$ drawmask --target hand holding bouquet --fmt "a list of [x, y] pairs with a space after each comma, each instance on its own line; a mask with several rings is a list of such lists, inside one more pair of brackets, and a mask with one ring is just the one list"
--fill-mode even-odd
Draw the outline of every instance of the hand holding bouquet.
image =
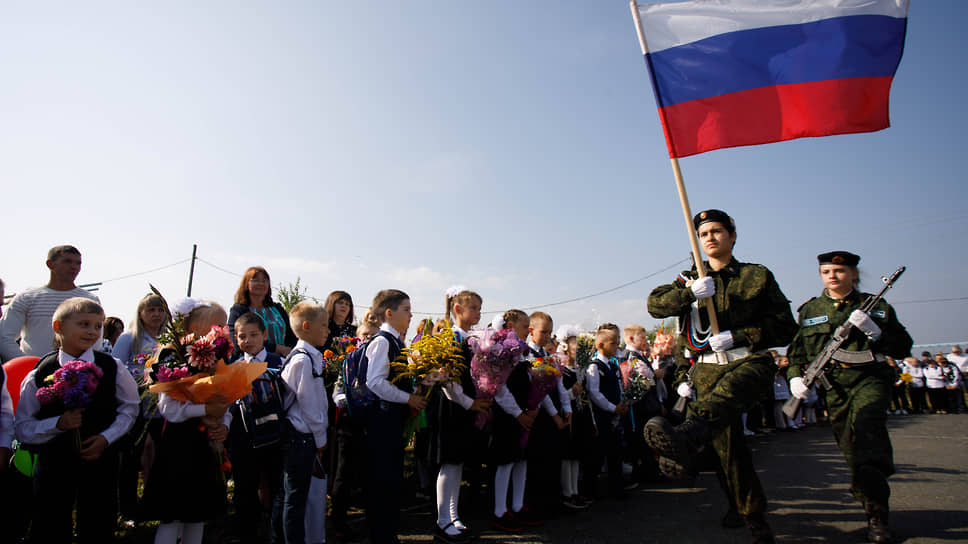
[[[493, 400], [500, 387], [506, 383], [509, 376], [527, 346], [511, 329], [500, 329], [488, 328], [483, 330], [472, 331], [468, 337], [467, 341], [473, 355], [470, 365], [471, 376], [476, 388], [478, 399]], [[483, 428], [488, 420], [488, 415], [484, 413], [478, 413], [475, 419], [475, 425], [479, 428]]]

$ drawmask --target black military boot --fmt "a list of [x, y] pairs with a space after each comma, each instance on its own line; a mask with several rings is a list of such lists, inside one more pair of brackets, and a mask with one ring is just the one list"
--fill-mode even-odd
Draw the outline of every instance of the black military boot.
[[775, 544], [775, 540], [773, 532], [762, 513], [755, 513], [744, 516], [745, 522], [751, 533], [751, 540], [752, 544]]
[[888, 526], [888, 518], [889, 510], [887, 506], [870, 501], [865, 503], [865, 511], [868, 518], [867, 541], [877, 543], [890, 543], [892, 536]]
[[702, 447], [709, 439], [706, 420], [699, 416], [691, 416], [683, 423], [674, 427], [667, 419], [660, 416], [656, 416], [649, 420], [644, 427], [644, 439], [659, 455], [659, 468], [666, 476], [676, 479], [688, 479], [694, 477], [697, 456]]

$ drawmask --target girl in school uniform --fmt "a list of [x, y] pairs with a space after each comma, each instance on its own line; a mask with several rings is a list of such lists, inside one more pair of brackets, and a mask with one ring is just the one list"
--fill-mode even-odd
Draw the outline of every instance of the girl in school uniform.
[[[210, 441], [223, 442], [227, 438], [230, 419], [224, 399], [214, 398], [204, 405], [179, 401], [161, 392], [158, 402], [158, 411], [164, 419], [163, 426], [156, 444], [156, 459], [149, 478], [145, 485], [145, 518], [160, 521], [154, 540], [155, 544], [185, 544], [201, 544], [205, 523], [225, 511], [226, 491], [219, 460], [212, 450]], [[224, 326], [227, 319], [226, 311], [218, 304], [187, 298], [176, 304], [172, 313], [185, 315], [185, 330], [198, 336], [206, 335], [214, 325]], [[174, 348], [162, 347], [158, 357], [163, 356], [165, 350]]]
[[578, 327], [571, 325], [564, 325], [559, 328], [555, 336], [559, 343], [557, 352], [563, 355], [560, 368], [562, 375], [562, 385], [569, 392], [568, 401], [571, 406], [573, 416], [570, 424], [561, 430], [561, 502], [564, 507], [573, 510], [586, 509], [589, 505], [579, 493], [578, 485], [580, 464], [589, 454], [587, 446], [595, 438], [590, 407], [582, 403], [581, 397], [584, 390], [584, 374], [576, 363], [577, 347], [577, 339], [580, 333]]
[[[521, 435], [523, 431], [530, 431], [538, 411], [528, 409], [528, 397], [530, 389], [530, 365], [523, 355], [521, 360], [508, 377], [507, 383], [498, 390], [495, 400], [499, 407], [494, 413], [491, 458], [495, 465], [494, 508], [491, 526], [505, 532], [519, 532], [526, 526], [537, 526], [542, 523], [524, 505], [525, 484], [527, 477], [527, 463], [524, 450], [521, 446]], [[496, 318], [492, 324], [495, 328], [512, 329], [519, 338], [528, 338], [530, 319], [523, 311], [513, 309]], [[539, 407], [551, 414], [557, 414], [550, 397], [546, 396]], [[508, 507], [508, 492], [510, 486], [512, 493], [509, 511]]]
[[431, 427], [430, 450], [431, 462], [440, 466], [436, 482], [437, 525], [434, 530], [435, 539], [448, 544], [458, 544], [469, 541], [468, 528], [459, 518], [458, 504], [464, 462], [471, 460], [475, 453], [486, 446], [486, 437], [474, 424], [475, 413], [488, 411], [492, 401], [476, 398], [476, 390], [470, 372], [471, 355], [466, 340], [470, 328], [479, 322], [482, 302], [480, 295], [461, 286], [448, 288], [445, 301], [445, 319], [454, 321], [453, 330], [457, 341], [461, 343], [466, 366], [459, 383], [449, 383], [443, 389], [444, 395], [439, 397], [436, 424]]

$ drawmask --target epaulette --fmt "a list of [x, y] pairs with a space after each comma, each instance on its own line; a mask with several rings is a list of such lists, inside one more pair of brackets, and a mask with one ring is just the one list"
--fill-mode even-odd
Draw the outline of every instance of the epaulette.
[[817, 299], [817, 297], [813, 297], [806, 301], [797, 308], [797, 313], [799, 313], [802, 309], [804, 307], [811, 302]]

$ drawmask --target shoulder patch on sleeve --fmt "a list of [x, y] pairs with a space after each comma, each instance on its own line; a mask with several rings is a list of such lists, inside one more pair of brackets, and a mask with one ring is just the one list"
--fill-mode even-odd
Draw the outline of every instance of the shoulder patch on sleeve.
[[873, 310], [870, 312], [870, 316], [879, 318], [884, 319], [887, 317], [887, 313], [885, 311], [881, 310]]
[[803, 320], [803, 326], [811, 326], [827, 322], [829, 319], [827, 315], [821, 315], [823, 316], [818, 316], [810, 318]]

